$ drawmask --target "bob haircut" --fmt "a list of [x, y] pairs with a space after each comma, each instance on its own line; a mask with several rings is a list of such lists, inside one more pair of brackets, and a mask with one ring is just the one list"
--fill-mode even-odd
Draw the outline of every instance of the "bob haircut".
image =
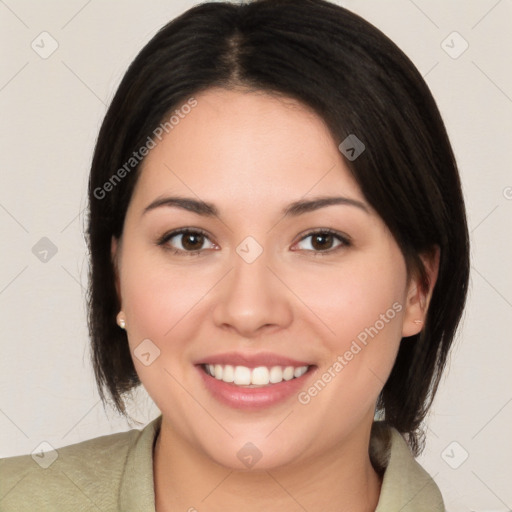
[[163, 27], [138, 54], [122, 80], [103, 121], [95, 148], [89, 182], [89, 212], [87, 238], [90, 254], [90, 281], [88, 299], [88, 317], [95, 377], [104, 403], [111, 399], [119, 412], [126, 414], [124, 395], [140, 383], [131, 358], [126, 333], [115, 324], [120, 305], [115, 286], [115, 270], [111, 255], [111, 238], [121, 238], [125, 216], [138, 175], [140, 164], [127, 168], [126, 163], [153, 137], [158, 126], [197, 93], [213, 87], [265, 92], [275, 96], [292, 98], [313, 109], [324, 120], [338, 144], [354, 133], [367, 147], [357, 159], [344, 159], [365, 197], [387, 225], [404, 255], [409, 276], [418, 275], [423, 287], [430, 286], [420, 256], [440, 248], [440, 269], [422, 332], [402, 341], [395, 364], [379, 397], [377, 410], [386, 422], [405, 435], [414, 454], [421, 453], [423, 434], [421, 427], [436, 392], [465, 304], [469, 275], [469, 240], [464, 203], [456, 163], [440, 113], [426, 83], [410, 60], [389, 38], [361, 17], [325, 0], [256, 0], [250, 3], [207, 2], [193, 7]]

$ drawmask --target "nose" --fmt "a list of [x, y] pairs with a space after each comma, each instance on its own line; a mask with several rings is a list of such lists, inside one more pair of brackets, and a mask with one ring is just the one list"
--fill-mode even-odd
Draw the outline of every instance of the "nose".
[[270, 333], [288, 327], [292, 321], [293, 315], [290, 300], [290, 293], [269, 267], [267, 259], [262, 255], [256, 261], [249, 263], [235, 253], [234, 258], [234, 267], [222, 282], [222, 286], [217, 295], [213, 313], [213, 319], [216, 326], [226, 331], [231, 331], [244, 338], [254, 338], [264, 333]]

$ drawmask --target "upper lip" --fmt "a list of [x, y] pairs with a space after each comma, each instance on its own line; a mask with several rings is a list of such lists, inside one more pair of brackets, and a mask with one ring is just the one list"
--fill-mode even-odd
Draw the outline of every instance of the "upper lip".
[[310, 366], [311, 363], [301, 361], [277, 354], [270, 353], [248, 354], [232, 352], [228, 353], [224, 353], [207, 356], [195, 362], [196, 365], [212, 364], [240, 366], [243, 366], [251, 368], [262, 366], [270, 367], [277, 366], [291, 366], [295, 367]]

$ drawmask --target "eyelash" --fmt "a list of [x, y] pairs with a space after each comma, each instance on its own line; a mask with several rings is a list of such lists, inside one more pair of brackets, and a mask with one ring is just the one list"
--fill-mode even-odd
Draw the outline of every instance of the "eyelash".
[[[165, 245], [174, 237], [181, 235], [201, 235], [208, 239], [209, 239], [209, 235], [203, 230], [196, 228], [192, 229], [187, 228], [176, 230], [165, 234], [157, 240], [157, 245], [161, 246], [177, 255], [194, 256], [198, 256], [206, 249], [202, 249], [187, 251], [170, 247], [170, 246]], [[323, 256], [337, 251], [337, 250], [351, 246], [351, 241], [347, 236], [328, 228], [323, 229], [318, 229], [310, 231], [304, 234], [295, 245], [314, 235], [331, 235], [341, 243], [336, 247], [322, 251], [305, 250], [310, 253], [311, 253], [315, 256]]]
[[196, 256], [200, 255], [203, 249], [190, 251], [185, 251], [180, 249], [176, 249], [172, 247], [166, 245], [171, 239], [179, 235], [191, 234], [194, 235], [201, 235], [208, 239], [208, 234], [204, 231], [195, 227], [194, 229], [181, 229], [170, 232], [165, 234], [157, 241], [157, 245], [161, 246], [177, 255]]

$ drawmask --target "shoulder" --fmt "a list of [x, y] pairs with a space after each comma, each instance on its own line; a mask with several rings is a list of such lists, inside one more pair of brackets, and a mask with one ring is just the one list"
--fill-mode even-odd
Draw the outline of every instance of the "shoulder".
[[68, 509], [78, 511], [95, 510], [99, 507], [103, 510], [115, 509], [118, 491], [128, 453], [141, 433], [138, 429], [127, 432], [100, 437], [51, 451], [9, 458], [0, 460], [0, 509], [5, 512], [18, 512], [38, 510], [55, 510], [55, 505], [59, 503], [59, 510]]
[[439, 489], [434, 480], [415, 459], [407, 443], [403, 437], [395, 428], [387, 427], [388, 431], [387, 436], [389, 441], [386, 448], [379, 446], [381, 459], [387, 461], [383, 477], [380, 498], [376, 512], [395, 512], [399, 510], [403, 512], [445, 512], [444, 503]]

